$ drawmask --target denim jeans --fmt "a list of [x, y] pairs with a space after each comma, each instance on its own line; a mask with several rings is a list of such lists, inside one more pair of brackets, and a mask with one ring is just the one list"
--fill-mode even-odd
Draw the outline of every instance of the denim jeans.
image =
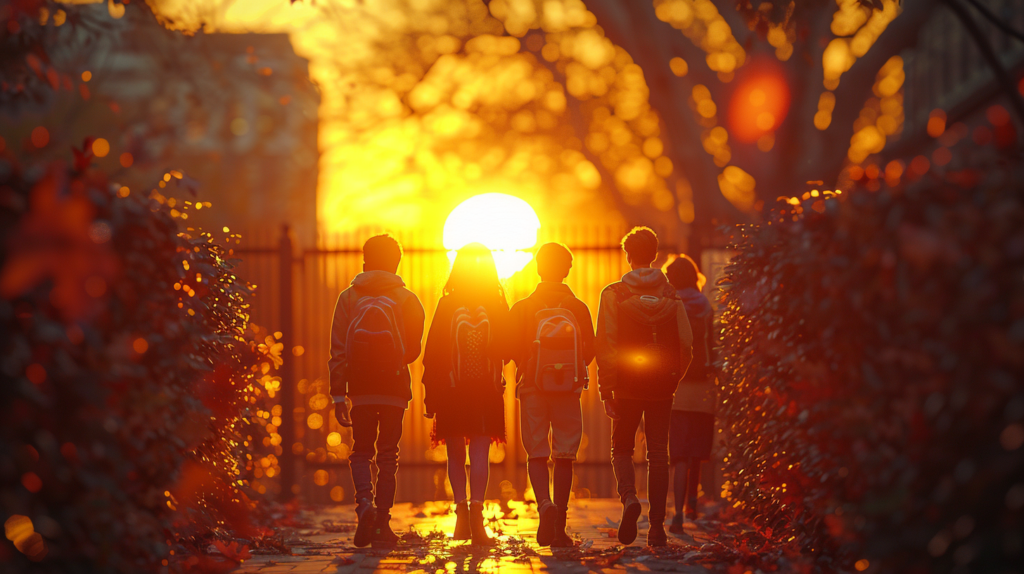
[[[399, 444], [402, 434], [405, 409], [387, 405], [358, 405], [351, 409], [353, 448], [350, 457], [350, 465], [357, 498], [373, 498], [377, 509], [387, 512], [393, 507], [396, 490], [396, 477], [398, 465]], [[377, 474], [376, 495], [374, 498], [374, 488], [371, 464], [372, 459], [377, 464]]]
[[642, 420], [645, 426], [648, 468], [648, 496], [650, 503], [649, 516], [651, 523], [663, 524], [665, 519], [669, 477], [668, 437], [671, 415], [672, 400], [655, 401], [651, 400], [616, 399], [620, 419], [612, 421], [612, 463], [618, 487], [618, 494], [623, 502], [629, 495], [636, 495], [636, 478], [633, 460], [636, 432]]

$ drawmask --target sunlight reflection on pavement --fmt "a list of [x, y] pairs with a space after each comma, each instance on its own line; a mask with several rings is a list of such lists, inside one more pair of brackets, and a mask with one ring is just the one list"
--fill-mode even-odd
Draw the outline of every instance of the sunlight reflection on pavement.
[[489, 503], [484, 515], [492, 516], [487, 528], [500, 537], [498, 547], [487, 549], [450, 539], [456, 518], [446, 502], [430, 502], [423, 505], [401, 504], [392, 509], [392, 527], [403, 539], [394, 550], [352, 547], [352, 536], [355, 526], [355, 515], [350, 505], [305, 511], [299, 519], [303, 527], [291, 529], [285, 536], [293, 555], [255, 555], [236, 570], [235, 574], [288, 572], [299, 573], [328, 572], [470, 572], [511, 574], [525, 572], [655, 571], [708, 572], [707, 568], [688, 559], [700, 555], [702, 546], [717, 543], [704, 535], [696, 524], [688, 522], [685, 537], [670, 537], [670, 547], [656, 551], [645, 547], [647, 524], [646, 516], [642, 518], [638, 540], [625, 549], [614, 538], [620, 507], [616, 499], [591, 499], [574, 502], [569, 509], [569, 531], [578, 544], [575, 548], [555, 549], [537, 546], [534, 537], [537, 521], [536, 506], [532, 503], [511, 501], [503, 518], [501, 508], [495, 503]]

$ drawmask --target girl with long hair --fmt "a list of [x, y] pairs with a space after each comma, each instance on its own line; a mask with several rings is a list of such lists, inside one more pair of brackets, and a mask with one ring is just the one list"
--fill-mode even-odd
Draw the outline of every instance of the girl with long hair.
[[[473, 544], [493, 546], [496, 542], [485, 532], [482, 511], [489, 474], [489, 448], [491, 443], [505, 441], [502, 363], [508, 358], [504, 339], [509, 319], [509, 309], [491, 252], [481, 244], [475, 243], [459, 249], [433, 317], [426, 341], [424, 359], [425, 413], [434, 419], [432, 438], [435, 444], [446, 444], [448, 460], [448, 473], [456, 505], [457, 520], [454, 535], [455, 540], [471, 539]], [[469, 491], [467, 496], [466, 455], [468, 445], [470, 466]]]
[[710, 459], [714, 433], [714, 415], [716, 404], [714, 356], [714, 318], [711, 304], [701, 291], [706, 281], [693, 259], [684, 254], [667, 264], [664, 271], [685, 306], [693, 334], [693, 359], [686, 373], [679, 383], [673, 399], [669, 441], [670, 461], [674, 468], [675, 515], [668, 530], [676, 534], [683, 534], [684, 514], [687, 519], [697, 519], [697, 500], [701, 463]]

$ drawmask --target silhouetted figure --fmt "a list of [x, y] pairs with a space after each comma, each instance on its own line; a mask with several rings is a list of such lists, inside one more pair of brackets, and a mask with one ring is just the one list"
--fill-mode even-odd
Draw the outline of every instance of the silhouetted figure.
[[684, 306], [660, 269], [650, 268], [657, 255], [658, 241], [654, 231], [644, 227], [636, 227], [623, 240], [622, 245], [632, 270], [602, 291], [597, 330], [597, 354], [600, 394], [612, 423], [612, 461], [623, 509], [617, 537], [624, 544], [631, 544], [637, 536], [637, 522], [642, 511], [636, 492], [633, 458], [636, 431], [643, 420], [645, 427], [648, 467], [648, 487], [650, 528], [647, 543], [651, 546], [666, 546], [667, 540], [664, 525], [669, 477], [668, 435], [673, 394], [691, 359], [692, 335]]
[[665, 272], [680, 299], [685, 305], [693, 334], [693, 360], [676, 390], [672, 406], [669, 449], [671, 463], [674, 467], [675, 514], [669, 528], [672, 533], [683, 534], [684, 500], [687, 519], [697, 518], [697, 499], [701, 462], [710, 459], [714, 428], [715, 390], [712, 352], [713, 348], [713, 315], [710, 303], [701, 291], [705, 279], [691, 258], [683, 255], [666, 266]]
[[[399, 448], [405, 410], [412, 398], [409, 365], [420, 355], [424, 321], [424, 311], [419, 301], [396, 273], [402, 256], [402, 247], [392, 236], [384, 234], [371, 237], [363, 246], [363, 270], [340, 295], [336, 306], [331, 333], [330, 384], [338, 424], [352, 427], [353, 445], [350, 462], [355, 492], [358, 523], [353, 542], [358, 547], [369, 545], [392, 548], [399, 539], [390, 528], [390, 510], [394, 504]], [[370, 460], [375, 460], [378, 472], [375, 497]]]
[[[593, 323], [589, 309], [563, 282], [572, 267], [573, 255], [563, 244], [547, 243], [537, 251], [536, 262], [541, 282], [530, 296], [516, 303], [511, 310], [510, 348], [516, 365], [523, 445], [528, 455], [528, 474], [536, 496], [540, 521], [536, 537], [540, 546], [567, 547], [575, 545], [566, 532], [567, 512], [573, 477], [573, 465], [580, 447], [583, 429], [580, 396], [590, 380], [587, 369], [595, 354]], [[548, 458], [554, 458], [554, 503], [550, 496]]]
[[[454, 536], [456, 540], [472, 539], [473, 544], [492, 545], [496, 542], [485, 532], [482, 511], [489, 474], [489, 447], [492, 442], [505, 442], [502, 366], [506, 356], [504, 335], [509, 325], [509, 310], [491, 252], [482, 245], [475, 243], [459, 249], [428, 332], [424, 357], [425, 414], [436, 419], [431, 437], [436, 444], [446, 444], [448, 460], [448, 473], [456, 505], [457, 519]], [[471, 500], [467, 498], [465, 463], [467, 443], [469, 448]]]

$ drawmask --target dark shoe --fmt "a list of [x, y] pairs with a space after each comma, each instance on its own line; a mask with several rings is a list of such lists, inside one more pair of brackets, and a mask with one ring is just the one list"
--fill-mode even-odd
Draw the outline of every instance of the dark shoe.
[[538, 507], [539, 517], [539, 522], [536, 539], [539, 546], [550, 546], [555, 535], [555, 522], [557, 509], [553, 503], [549, 500], [542, 500]]
[[683, 517], [682, 513], [676, 513], [673, 518], [668, 529], [668, 531], [674, 534], [679, 535], [683, 535], [685, 532], [683, 526]]
[[483, 503], [474, 501], [470, 503], [470, 520], [471, 540], [473, 545], [484, 546], [495, 546], [496, 540], [488, 535], [485, 528], [483, 514]]
[[465, 500], [457, 503], [456, 508], [456, 523], [453, 535], [453, 540], [471, 540], [470, 515], [469, 502]]
[[692, 501], [689, 505], [686, 511], [685, 515], [687, 520], [693, 521], [698, 518], [698, 513], [696, 509], [696, 501]]
[[637, 538], [637, 523], [642, 511], [642, 506], [635, 495], [629, 495], [623, 502], [623, 509], [618, 530], [618, 540], [625, 545], [631, 544]]
[[647, 545], [653, 547], [663, 547], [668, 545], [667, 536], [663, 523], [652, 523], [649, 529], [647, 540]]
[[559, 509], [557, 512], [555, 520], [554, 537], [550, 545], [552, 548], [570, 548], [575, 546], [575, 542], [566, 532], [567, 512]]
[[356, 547], [364, 547], [370, 544], [373, 534], [376, 521], [376, 510], [369, 499], [364, 498], [359, 500], [356, 507], [357, 521], [357, 527], [353, 538], [353, 542]]
[[371, 543], [372, 547], [377, 548], [396, 548], [400, 538], [393, 532], [390, 526], [390, 521], [391, 517], [389, 512], [378, 512], [376, 523], [374, 528]]

